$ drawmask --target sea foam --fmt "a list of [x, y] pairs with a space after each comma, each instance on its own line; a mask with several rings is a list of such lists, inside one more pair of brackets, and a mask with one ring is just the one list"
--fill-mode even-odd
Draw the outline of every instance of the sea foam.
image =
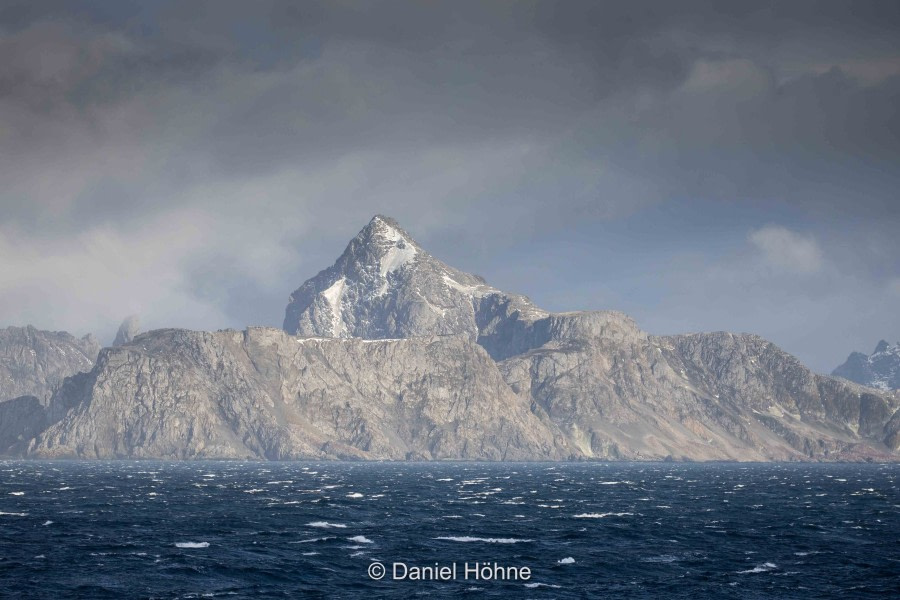
[[506, 538], [489, 538], [466, 536], [441, 536], [432, 539], [467, 543], [474, 542], [508, 544], [531, 542], [533, 540], [528, 539]]

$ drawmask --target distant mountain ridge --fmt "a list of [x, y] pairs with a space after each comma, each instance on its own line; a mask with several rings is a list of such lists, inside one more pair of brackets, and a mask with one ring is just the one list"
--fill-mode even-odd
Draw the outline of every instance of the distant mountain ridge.
[[29, 436], [0, 431], [0, 452], [37, 457], [153, 458], [565, 460], [898, 460], [900, 445], [900, 395], [813, 373], [792, 356], [758, 336], [723, 332], [666, 336], [649, 336], [628, 316], [614, 310], [549, 313], [522, 296], [498, 290], [479, 277], [457, 270], [433, 257], [392, 219], [378, 214], [350, 242], [335, 264], [303, 283], [289, 298], [283, 331], [263, 328], [208, 333], [179, 330], [154, 330], [102, 351], [92, 371], [67, 378], [45, 406], [21, 399], [0, 406], [0, 422], [20, 423]]
[[30, 325], [25, 327], [8, 327], [0, 330], [0, 402], [27, 395], [36, 397], [45, 403], [66, 377], [92, 369], [101, 346], [91, 334], [78, 339], [66, 332], [41, 331]]
[[856, 352], [851, 353], [846, 361], [832, 372], [832, 375], [844, 378], [866, 386], [884, 390], [900, 390], [900, 341], [892, 345], [884, 340], [880, 340], [871, 356]]

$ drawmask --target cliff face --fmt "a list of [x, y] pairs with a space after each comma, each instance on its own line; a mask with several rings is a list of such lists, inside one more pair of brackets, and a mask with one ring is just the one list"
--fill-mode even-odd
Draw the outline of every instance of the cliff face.
[[31, 456], [107, 458], [239, 458], [480, 459], [499, 460], [568, 458], [574, 454], [561, 435], [530, 409], [530, 403], [510, 391], [489, 355], [463, 336], [381, 341], [297, 338], [273, 329], [250, 329], [244, 332], [225, 331], [214, 333], [164, 330], [142, 335], [126, 346], [104, 349], [87, 385], [57, 395], [52, 402], [75, 406], [28, 445]]
[[663, 351], [678, 369], [682, 369], [696, 386], [719, 401], [743, 411], [746, 422], [754, 423], [775, 434], [804, 458], [863, 458], [881, 456], [897, 448], [896, 443], [889, 440], [890, 434], [887, 424], [900, 407], [900, 398], [895, 394], [884, 394], [840, 379], [816, 375], [793, 357], [759, 336], [719, 332], [658, 338]]
[[287, 307], [284, 330], [251, 328], [243, 332], [153, 331], [102, 351], [93, 371], [68, 378], [44, 408], [25, 398], [10, 404], [10, 421], [21, 425], [0, 434], [10, 452], [44, 457], [223, 458], [293, 459], [298, 458], [540, 460], [567, 459], [898, 460], [900, 445], [900, 396], [814, 373], [769, 342], [748, 334], [711, 333], [659, 337], [647, 335], [625, 314], [610, 311], [550, 313], [535, 307], [526, 297], [495, 290], [478, 277], [451, 268], [431, 256], [391, 219], [376, 216], [348, 246], [336, 263], [299, 287]]
[[532, 398], [585, 455], [597, 458], [626, 459], [660, 459], [668, 457], [696, 460], [831, 460], [892, 459], [897, 446], [888, 423], [900, 405], [897, 398], [810, 372], [791, 356], [757, 336], [720, 333], [662, 337], [647, 336], [627, 316], [612, 312], [554, 314], [547, 329], [547, 343], [499, 363], [511, 389]]
[[32, 396], [45, 403], [66, 377], [91, 369], [100, 349], [99, 343], [90, 335], [79, 339], [65, 332], [42, 331], [31, 326], [0, 329], [0, 402], [23, 396]]

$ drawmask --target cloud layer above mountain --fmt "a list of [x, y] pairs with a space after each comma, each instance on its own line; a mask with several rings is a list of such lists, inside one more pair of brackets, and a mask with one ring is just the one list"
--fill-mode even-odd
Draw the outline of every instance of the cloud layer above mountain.
[[140, 313], [146, 328], [169, 325], [208, 328], [280, 323], [288, 292], [334, 260], [346, 241], [376, 212], [394, 216], [436, 256], [553, 309], [616, 308], [631, 313], [652, 332], [723, 329], [752, 331], [767, 336], [821, 371], [828, 371], [852, 349], [900, 336], [900, 111], [900, 7], [885, 2], [817, 3], [380, 2], [262, 2], [156, 3], [120, 2], [6, 2], [0, 10], [0, 254], [0, 322], [97, 333], [109, 341], [126, 314]]

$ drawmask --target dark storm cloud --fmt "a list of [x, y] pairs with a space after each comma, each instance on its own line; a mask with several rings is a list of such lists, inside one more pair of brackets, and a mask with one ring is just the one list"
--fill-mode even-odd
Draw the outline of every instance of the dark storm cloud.
[[[158, 2], [66, 2], [7, 2], [0, 9], [0, 164], [0, 248], [11, 251], [0, 287], [0, 313], [6, 321], [74, 329], [112, 330], [119, 315], [142, 311], [148, 324], [205, 327], [281, 322], [276, 310], [292, 287], [330, 262], [344, 243], [375, 211], [393, 214], [439, 255], [557, 308], [614, 306], [638, 314], [655, 330], [736, 328], [764, 331], [821, 369], [850, 349], [842, 345], [896, 334], [900, 323], [886, 307], [900, 294], [897, 187], [900, 182], [900, 44], [900, 4], [884, 2]], [[871, 311], [843, 315], [831, 343], [773, 325], [815, 305], [846, 313], [868, 300]], [[743, 290], [737, 297], [715, 293], [732, 308], [716, 313], [694, 292], [716, 286]], [[823, 328], [830, 313], [821, 308], [811, 328]], [[585, 241], [574, 249], [558, 242], [577, 235]], [[533, 256], [521, 244], [545, 248], [545, 258]], [[539, 266], [552, 254], [566, 268]], [[62, 289], [72, 296], [58, 309]]]

